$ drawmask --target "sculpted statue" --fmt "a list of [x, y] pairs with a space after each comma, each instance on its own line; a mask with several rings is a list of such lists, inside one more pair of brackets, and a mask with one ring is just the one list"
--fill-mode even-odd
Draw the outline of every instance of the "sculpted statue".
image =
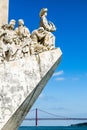
[[8, 25], [6, 29], [5, 27], [5, 34], [3, 38], [3, 55], [6, 60], [9, 60], [14, 53], [15, 53], [16, 49], [15, 44], [15, 40], [17, 37], [16, 33], [15, 33], [14, 29], [16, 22], [13, 18], [12, 21], [11, 19]]
[[40, 27], [42, 27], [47, 31], [51, 32], [56, 31], [56, 29], [55, 25], [51, 22], [48, 21], [47, 18], [46, 19], [48, 9], [46, 8], [42, 8], [44, 9], [41, 9], [39, 16], [40, 14]]
[[[12, 52], [10, 45], [13, 41], [13, 35], [14, 31], [13, 30], [14, 28], [13, 23], [15, 26], [14, 21], [13, 19], [12, 21], [10, 21], [9, 25], [7, 24], [3, 24], [0, 29], [0, 53], [2, 50], [2, 57], [0, 57], [0, 60], [4, 60], [4, 59], [8, 60], [10, 56], [10, 55]], [[11, 31], [12, 28], [12, 33]]]
[[18, 37], [18, 40], [17, 44], [20, 45], [23, 55], [25, 56], [25, 55], [30, 53], [29, 47], [31, 42], [30, 33], [29, 29], [25, 26], [24, 25], [24, 20], [23, 19], [19, 19], [18, 22], [18, 26], [15, 30], [16, 33]]
[[3, 51], [3, 39], [6, 34], [5, 29], [7, 29], [8, 25], [4, 23], [0, 28], [0, 62], [3, 62], [4, 58]]
[[52, 49], [55, 48], [55, 36], [50, 32], [56, 31], [56, 29], [55, 25], [51, 22], [48, 21], [47, 18], [46, 19], [48, 9], [46, 8], [42, 8], [44, 9], [41, 9], [39, 16], [40, 14], [40, 27], [43, 27], [46, 31], [46, 36], [44, 40], [44, 45], [48, 47], [48, 49]]
[[46, 33], [43, 27], [39, 27], [39, 28], [33, 31], [31, 35], [31, 40], [32, 38], [33, 44], [31, 46], [31, 54], [34, 54], [34, 52], [37, 53], [38, 52], [39, 53], [47, 50], [46, 46], [44, 46], [44, 38], [45, 40]]
[[16, 22], [13, 18], [12, 21], [11, 19], [8, 25], [8, 29], [10, 30], [14, 30]]
[[6, 61], [13, 60], [21, 58], [25, 56], [29, 56], [29, 55], [41, 53], [41, 52], [50, 50], [55, 48], [55, 36], [51, 33], [54, 31], [56, 31], [56, 29], [55, 25], [51, 22], [48, 21], [47, 18], [46, 19], [48, 9], [46, 8], [42, 8], [40, 12], [40, 27], [32, 32], [31, 35], [29, 29], [24, 25], [24, 21], [23, 19], [19, 19], [18, 22], [18, 27], [15, 28], [16, 22], [14, 19], [10, 20], [9, 24], [3, 24], [0, 28], [0, 63], [4, 62], [6, 59]]
[[26, 37], [30, 37], [30, 33], [29, 29], [25, 26], [24, 27], [24, 23], [23, 19], [19, 19], [18, 22], [18, 26], [15, 30], [17, 34], [18, 35], [20, 40], [23, 41]]
[[46, 35], [45, 31], [43, 27], [39, 27], [39, 28], [33, 31], [31, 35], [32, 41], [33, 39], [34, 44], [38, 43], [43, 44], [43, 39], [44, 39]]
[[14, 40], [16, 38], [16, 34], [14, 30], [14, 29], [16, 22], [15, 20], [12, 20], [8, 23], [10, 24], [6, 27], [8, 28], [5, 28], [5, 31], [4, 42], [9, 43], [11, 44]]

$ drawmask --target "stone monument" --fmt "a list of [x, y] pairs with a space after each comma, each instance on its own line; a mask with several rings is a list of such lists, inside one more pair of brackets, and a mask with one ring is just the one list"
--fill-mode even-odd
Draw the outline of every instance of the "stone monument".
[[0, 130], [17, 130], [23, 120], [37, 98], [52, 75], [54, 71], [60, 62], [62, 54], [60, 48], [55, 48], [55, 36], [51, 33], [57, 29], [53, 23], [49, 23], [46, 17], [47, 12], [47, 8], [43, 8], [40, 12], [40, 19], [41, 17], [40, 23], [40, 27], [32, 32], [31, 35], [29, 30], [24, 24], [24, 20], [19, 18], [18, 23], [18, 27], [14, 29], [16, 22], [13, 18], [9, 23], [2, 24], [0, 27]]

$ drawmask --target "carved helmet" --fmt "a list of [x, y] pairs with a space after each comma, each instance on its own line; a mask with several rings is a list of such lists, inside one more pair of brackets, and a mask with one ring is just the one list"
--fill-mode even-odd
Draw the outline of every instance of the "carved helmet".
[[9, 24], [11, 25], [15, 25], [16, 21], [17, 20], [11, 19], [13, 20], [10, 20]]
[[43, 27], [39, 27], [38, 30], [39, 31], [44, 31], [44, 28]]
[[23, 19], [19, 19], [18, 21], [18, 25], [24, 25], [24, 20]]
[[48, 9], [46, 8], [42, 8], [39, 14], [40, 17], [43, 16], [44, 13], [48, 11]]

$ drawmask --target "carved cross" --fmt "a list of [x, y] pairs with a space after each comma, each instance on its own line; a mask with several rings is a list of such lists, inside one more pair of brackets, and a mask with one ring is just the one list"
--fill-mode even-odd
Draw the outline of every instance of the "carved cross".
[[9, 6], [8, 8], [9, 4], [9, 0], [0, 0], [0, 26], [4, 23], [8, 23], [8, 18]]

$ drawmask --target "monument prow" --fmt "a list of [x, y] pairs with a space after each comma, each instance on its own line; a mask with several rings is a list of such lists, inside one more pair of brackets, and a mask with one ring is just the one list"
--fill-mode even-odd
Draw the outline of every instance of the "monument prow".
[[[5, 108], [4, 113], [3, 125], [2, 130], [15, 130], [19, 127], [21, 123], [24, 119], [27, 114], [41, 92], [52, 75], [54, 71], [60, 62], [62, 53], [61, 52], [60, 48], [53, 50], [41, 53], [40, 54], [35, 56], [27, 57], [24, 59], [17, 61], [7, 63], [4, 65], [3, 66], [5, 70], [5, 72], [8, 67], [8, 70], [6, 71], [9, 71], [7, 75], [11, 76], [10, 77], [9, 82], [5, 80], [4, 92], [4, 96], [5, 94], [8, 95], [3, 98], [8, 99], [9, 99], [9, 102], [5, 102], [7, 103], [3, 106], [5, 107], [5, 105], [9, 107], [7, 108]], [[9, 114], [8, 117], [6, 112], [6, 110]], [[14, 69], [14, 72], [11, 72], [12, 69]], [[4, 78], [6, 79], [6, 76], [4, 75], [5, 76]], [[2, 125], [1, 123], [0, 127]], [[38, 62], [39, 59], [39, 64]], [[12, 111], [13, 109], [13, 113]]]
[[51, 32], [55, 31], [56, 29], [55, 25], [53, 23], [49, 23], [46, 17], [47, 13], [47, 8], [43, 8], [40, 12], [40, 19], [41, 17], [40, 23], [40, 27], [32, 32], [31, 35], [29, 30], [24, 24], [24, 20], [19, 18], [18, 22], [18, 26], [19, 27], [15, 28], [16, 21], [13, 19], [7, 24], [3, 24], [0, 28], [0, 80], [0, 130], [17, 130], [20, 125], [34, 103], [40, 94], [56, 68], [60, 62], [62, 54], [60, 48], [55, 48], [55, 37]]

